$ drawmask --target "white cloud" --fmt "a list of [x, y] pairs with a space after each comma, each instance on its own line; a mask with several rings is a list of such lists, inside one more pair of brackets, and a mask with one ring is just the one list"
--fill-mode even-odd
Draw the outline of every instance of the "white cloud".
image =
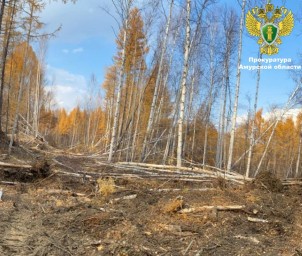
[[67, 49], [62, 49], [62, 52], [65, 54], [69, 54], [70, 52], [74, 53], [74, 54], [83, 52], [85, 50], [81, 47], [77, 48], [71, 50]]
[[103, 40], [114, 41], [115, 36], [111, 27], [117, 27], [115, 20], [100, 7], [104, 7], [109, 10], [112, 14], [114, 10], [111, 0], [78, 0], [76, 4], [70, 3], [64, 4], [60, 1], [52, 1], [47, 4], [44, 10], [41, 14], [41, 19], [46, 25], [46, 30], [50, 32], [55, 30], [62, 25], [61, 31], [59, 31], [55, 40], [67, 43], [79, 43], [88, 38], [97, 37]]
[[[283, 110], [281, 109], [276, 109], [273, 111], [266, 112], [262, 114], [262, 118], [266, 121], [273, 118], [274, 119], [278, 117], [281, 117], [283, 113]], [[283, 115], [282, 119], [284, 120], [287, 118], [292, 118], [294, 122], [295, 123], [296, 123], [298, 114], [302, 112], [302, 110], [300, 109], [290, 109]], [[238, 116], [237, 119], [237, 125], [243, 124], [243, 123], [247, 121], [247, 114], [243, 114], [245, 115]]]
[[[285, 120], [287, 118], [292, 118], [294, 122], [295, 123], [296, 123], [298, 114], [301, 113], [301, 109], [289, 109], [283, 116], [283, 120]], [[271, 112], [267, 112], [263, 114], [263, 118], [266, 120], [270, 119], [271, 118], [277, 117], [281, 117], [284, 111], [281, 109], [276, 109], [275, 111]]]
[[74, 74], [67, 71], [63, 69], [52, 67], [48, 65], [47, 68], [48, 80], [53, 84], [46, 87], [46, 90], [50, 91], [50, 90], [54, 93], [55, 99], [57, 103], [59, 108], [64, 108], [69, 111], [73, 108], [76, 107], [87, 93], [87, 83], [85, 77], [79, 74]]
[[247, 120], [247, 114], [245, 114], [237, 116], [237, 120], [236, 121], [237, 125], [240, 125], [246, 122]]
[[84, 51], [84, 49], [82, 48], [76, 48], [71, 51], [74, 53], [80, 53]]

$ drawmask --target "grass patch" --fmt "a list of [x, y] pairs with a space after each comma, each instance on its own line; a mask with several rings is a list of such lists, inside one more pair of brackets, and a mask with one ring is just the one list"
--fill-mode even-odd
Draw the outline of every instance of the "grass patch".
[[106, 197], [110, 195], [116, 191], [115, 183], [113, 179], [112, 178], [106, 179], [101, 179], [101, 178], [97, 180], [98, 186], [98, 191], [101, 195]]

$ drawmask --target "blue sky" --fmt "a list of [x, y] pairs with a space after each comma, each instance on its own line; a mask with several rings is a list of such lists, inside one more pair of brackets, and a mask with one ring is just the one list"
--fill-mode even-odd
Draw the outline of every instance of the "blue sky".
[[96, 76], [100, 85], [104, 76], [106, 67], [112, 64], [112, 57], [115, 52], [115, 36], [112, 27], [116, 26], [113, 19], [102, 11], [101, 6], [110, 6], [110, 0], [78, 0], [77, 4], [67, 3], [69, 4], [63, 4], [59, 2], [52, 2], [47, 5], [41, 16], [42, 21], [46, 24], [45, 31], [53, 31], [62, 24], [62, 29], [58, 32], [56, 37], [51, 39], [48, 44], [48, 48], [46, 60], [47, 68], [47, 77], [49, 84], [49, 88], [52, 87], [55, 94], [58, 107], [64, 107], [69, 110], [74, 107], [85, 94], [92, 74]]
[[[95, 74], [100, 85], [103, 81], [106, 68], [112, 64], [112, 58], [116, 50], [114, 28], [116, 29], [116, 24], [113, 18], [103, 11], [99, 6], [107, 6], [110, 8], [111, 0], [78, 0], [77, 4], [63, 4], [59, 2], [53, 2], [47, 5], [44, 11], [41, 15], [42, 20], [46, 23], [46, 30], [51, 31], [62, 25], [62, 29], [57, 35], [57, 37], [50, 40], [48, 44], [48, 51], [46, 60], [47, 66], [47, 76], [50, 87], [54, 88], [58, 107], [73, 108], [86, 93], [91, 74]], [[259, 107], [263, 107], [267, 111], [270, 105], [281, 105], [286, 102], [287, 98], [294, 86], [287, 71], [272, 70], [262, 72], [261, 77], [259, 101]], [[283, 38], [283, 43], [280, 47], [280, 53], [275, 57], [282, 58], [292, 58], [296, 64], [302, 65], [298, 55], [302, 50], [302, 24], [296, 21], [295, 27], [293, 33], [288, 37]], [[247, 107], [246, 95], [250, 95], [253, 103], [256, 78], [256, 71], [249, 71], [243, 70], [242, 73], [240, 99], [240, 113], [243, 114]], [[248, 65], [248, 57], [257, 57], [258, 53], [258, 46], [255, 38], [250, 38], [245, 30], [244, 34], [242, 64]], [[285, 1], [285, 6], [294, 12], [295, 16], [302, 11], [302, 1], [290, 0], [292, 1], [272, 0], [272, 3], [278, 6], [282, 6]], [[238, 0], [227, 0], [226, 3], [238, 9]], [[256, 1], [258, 6], [262, 6], [263, 0]]]

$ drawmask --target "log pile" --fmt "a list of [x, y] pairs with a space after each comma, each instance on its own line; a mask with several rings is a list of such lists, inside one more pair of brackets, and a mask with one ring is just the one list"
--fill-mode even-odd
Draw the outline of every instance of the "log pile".
[[[242, 185], [255, 179], [249, 178], [247, 179], [245, 176], [235, 172], [230, 172], [214, 167], [208, 166], [202, 167], [195, 165], [188, 167], [179, 167], [167, 165], [162, 165], [142, 163], [132, 162], [119, 162], [115, 163], [101, 162], [99, 158], [88, 157], [89, 161], [84, 161], [85, 156], [80, 155], [81, 160], [79, 165], [73, 164], [72, 167], [69, 163], [59, 159], [53, 158], [52, 163], [52, 173], [57, 175], [70, 176], [83, 179], [95, 181], [99, 178], [110, 177], [117, 179], [122, 178], [145, 179], [168, 180], [201, 183], [211, 183], [218, 179], [223, 179], [231, 184]], [[13, 175], [17, 173], [20, 177], [20, 173], [25, 174], [26, 177], [31, 176], [48, 166], [42, 166], [38, 167], [33, 164], [20, 164], [4, 162], [0, 162], [0, 170]], [[302, 179], [287, 179], [282, 182], [282, 184], [287, 186], [292, 185], [302, 185]], [[74, 160], [78, 157], [74, 155], [69, 160]], [[16, 179], [7, 179], [4, 181], [16, 181]], [[21, 177], [25, 177], [22, 174]]]
[[237, 184], [243, 185], [246, 180], [250, 180], [252, 179], [247, 179], [242, 175], [235, 172], [229, 172], [222, 170], [218, 168], [212, 167], [212, 169], [207, 168], [191, 167], [180, 167], [164, 165], [159, 165], [142, 163], [126, 162], [121, 162], [114, 164], [115, 168], [132, 170], [137, 172], [141, 172], [143, 174], [147, 174], [152, 176], [156, 176], [158, 175], [162, 177], [174, 177], [184, 181], [188, 180], [189, 181], [207, 181], [219, 178], [222, 178], [231, 182]]

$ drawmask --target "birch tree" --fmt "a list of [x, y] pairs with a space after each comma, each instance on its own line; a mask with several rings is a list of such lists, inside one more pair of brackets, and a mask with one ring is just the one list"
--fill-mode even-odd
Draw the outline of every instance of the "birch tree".
[[229, 10], [225, 8], [223, 11], [224, 15], [222, 20], [223, 34], [222, 38], [223, 42], [222, 47], [222, 60], [223, 72], [221, 88], [220, 93], [220, 109], [218, 131], [218, 138], [216, 152], [216, 165], [218, 168], [222, 168], [223, 159], [224, 153], [225, 138], [226, 124], [227, 123], [226, 118], [227, 97], [230, 86], [230, 79], [232, 63], [232, 58], [234, 54], [237, 44], [236, 38], [238, 31], [237, 25], [238, 21], [238, 18], [234, 10]]
[[177, 167], [181, 167], [182, 163], [183, 138], [183, 125], [184, 121], [185, 105], [186, 95], [187, 79], [189, 67], [189, 58], [190, 46], [191, 40], [190, 42], [191, 28], [190, 20], [191, 14], [191, 0], [187, 0], [186, 3], [186, 35], [184, 47], [184, 56], [183, 69], [180, 89], [181, 87], [181, 94], [179, 106], [178, 130], [178, 134], [177, 153]]
[[162, 75], [163, 65], [167, 45], [170, 26], [172, 15], [174, 0], [170, 0], [169, 14], [166, 26], [164, 38], [162, 43], [162, 47], [160, 57], [158, 71], [156, 78], [156, 79], [153, 98], [148, 122], [145, 136], [142, 149], [142, 154], [141, 159], [144, 159], [145, 157], [147, 143], [154, 120], [155, 110], [155, 109], [158, 98], [159, 87]]
[[232, 167], [233, 153], [234, 149], [235, 135], [236, 124], [237, 118], [238, 103], [241, 77], [241, 72], [240, 67], [241, 63], [242, 47], [242, 42], [243, 34], [244, 22], [245, 12], [246, 0], [242, 0], [241, 11], [240, 25], [239, 36], [238, 58], [237, 63], [236, 86], [233, 112], [232, 120], [231, 133], [229, 148], [228, 160], [227, 165], [227, 170], [230, 171]]
[[[247, 179], [249, 176], [251, 164], [252, 154], [253, 149], [254, 145], [255, 135], [255, 118], [257, 110], [258, 102], [258, 97], [260, 81], [260, 73], [261, 75], [260, 66], [261, 66], [260, 62], [258, 63], [257, 78], [256, 87], [254, 103], [253, 114], [254, 118], [252, 120], [251, 132], [250, 137], [250, 144], [248, 156], [248, 160], [246, 169], [246, 173], [245, 175]], [[260, 54], [259, 56], [260, 60], [262, 58], [262, 54]]]

